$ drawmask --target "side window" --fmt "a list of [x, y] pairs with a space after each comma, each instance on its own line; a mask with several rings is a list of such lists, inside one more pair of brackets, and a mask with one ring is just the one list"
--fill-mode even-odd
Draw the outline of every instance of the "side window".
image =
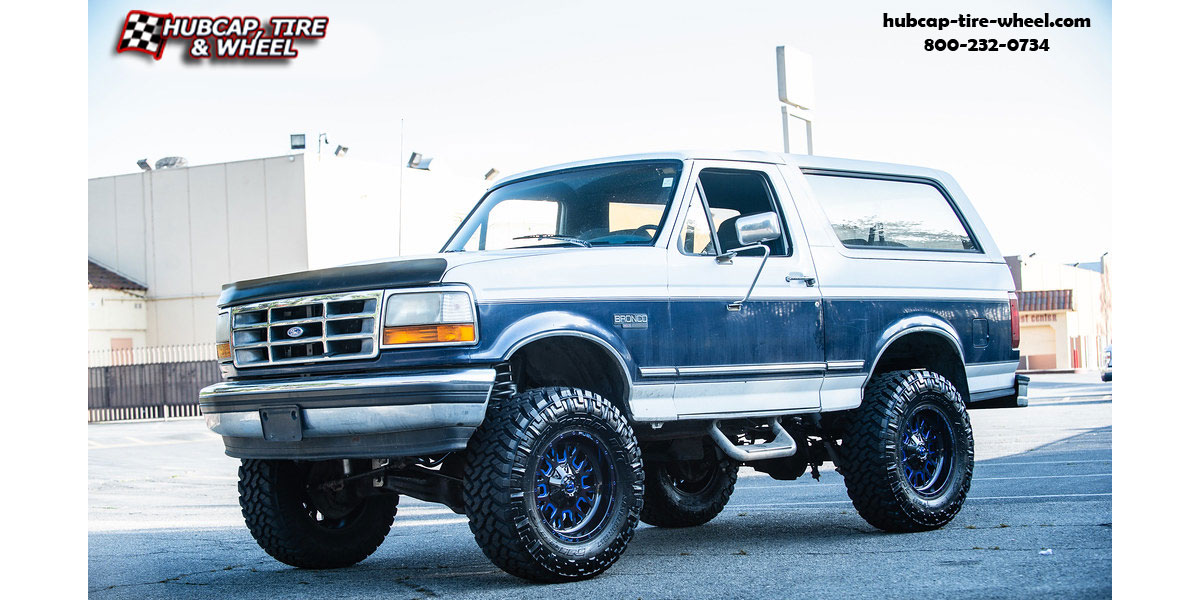
[[979, 247], [945, 196], [935, 187], [926, 183], [845, 176], [806, 174], [807, 179], [841, 243], [848, 248], [909, 249], [979, 252]]
[[[730, 250], [739, 246], [734, 225], [738, 217], [766, 212], [776, 213], [782, 226], [784, 222], [779, 210], [777, 198], [766, 174], [758, 171], [710, 168], [702, 170], [699, 176], [701, 194], [696, 194], [685, 218], [683, 249], [685, 253], [707, 255]], [[783, 237], [766, 243], [772, 255], [790, 255], [785, 226]], [[715, 227], [715, 244], [712, 233]]]

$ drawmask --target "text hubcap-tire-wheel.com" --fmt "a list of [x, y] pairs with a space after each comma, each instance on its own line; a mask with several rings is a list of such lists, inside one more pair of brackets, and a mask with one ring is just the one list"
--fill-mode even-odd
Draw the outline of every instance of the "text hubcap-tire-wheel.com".
[[613, 496], [612, 491], [614, 476], [612, 461], [606, 448], [597, 438], [583, 431], [569, 431], [560, 434], [548, 445], [538, 461], [534, 487], [536, 507], [543, 522], [557, 538], [570, 544], [585, 542], [599, 530], [608, 515]]
[[949, 424], [943, 413], [932, 406], [926, 405], [914, 410], [909, 417], [901, 433], [900, 448], [902, 465], [906, 481], [920, 497], [934, 497], [942, 492], [950, 475], [953, 460], [952, 451], [952, 440]]

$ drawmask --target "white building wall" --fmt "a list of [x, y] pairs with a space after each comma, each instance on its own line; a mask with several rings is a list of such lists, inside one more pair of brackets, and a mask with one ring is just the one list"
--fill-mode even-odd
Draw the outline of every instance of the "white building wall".
[[180, 345], [212, 342], [214, 338], [214, 305], [223, 283], [308, 269], [308, 256], [303, 155], [297, 155], [147, 172], [89, 180], [89, 257], [147, 285], [145, 345]]
[[440, 162], [434, 170], [425, 171], [343, 157], [294, 155], [89, 179], [89, 257], [147, 285], [145, 345], [183, 345], [213, 342], [215, 303], [223, 283], [382, 258], [437, 252], [488, 186], [482, 177], [459, 176]]
[[353, 157], [328, 157], [318, 160], [310, 156], [306, 167], [307, 201], [310, 268], [322, 268], [401, 255], [410, 256], [437, 252], [485, 191], [487, 182], [480, 175], [476, 180], [461, 176], [442, 166], [433, 170], [420, 170], [359, 160]]
[[405, 174], [401, 221], [403, 225], [401, 245], [404, 255], [432, 253], [439, 251], [461, 222], [482, 196], [488, 185], [481, 174], [471, 177], [460, 175], [449, 169], [440, 170], [435, 160], [435, 170], [429, 171], [407, 169]]

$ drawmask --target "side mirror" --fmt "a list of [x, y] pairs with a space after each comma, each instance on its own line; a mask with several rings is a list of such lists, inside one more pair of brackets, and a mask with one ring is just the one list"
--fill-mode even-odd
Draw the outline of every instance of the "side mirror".
[[738, 241], [741, 246], [749, 246], [778, 239], [782, 236], [781, 228], [777, 214], [773, 212], [765, 212], [740, 217], [736, 219], [734, 224]]

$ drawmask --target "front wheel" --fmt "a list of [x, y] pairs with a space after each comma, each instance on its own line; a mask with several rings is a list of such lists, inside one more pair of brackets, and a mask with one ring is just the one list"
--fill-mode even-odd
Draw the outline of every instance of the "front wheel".
[[490, 404], [484, 421], [467, 445], [464, 479], [464, 499], [470, 527], [481, 549], [494, 564], [512, 575], [539, 582], [559, 582], [590, 578], [604, 571], [621, 556], [632, 536], [642, 507], [643, 474], [640, 450], [628, 421], [612, 403], [593, 392], [571, 388], [553, 387], [529, 390]]
[[955, 386], [941, 374], [921, 369], [885, 373], [872, 380], [866, 389], [862, 405], [852, 413], [842, 444], [842, 470], [849, 496], [860, 515], [873, 526], [886, 531], [909, 532], [936, 529], [950, 522], [961, 509], [969, 490], [973, 468], [973, 442], [971, 426], [963, 401]]
[[355, 564], [372, 554], [386, 537], [394, 520], [399, 500], [397, 494], [378, 494], [358, 498], [353, 488], [342, 485], [342, 462], [338, 460], [322, 462], [245, 459], [239, 469], [239, 498], [245, 522], [259, 545], [271, 556], [288, 565], [309, 569], [337, 568]]

